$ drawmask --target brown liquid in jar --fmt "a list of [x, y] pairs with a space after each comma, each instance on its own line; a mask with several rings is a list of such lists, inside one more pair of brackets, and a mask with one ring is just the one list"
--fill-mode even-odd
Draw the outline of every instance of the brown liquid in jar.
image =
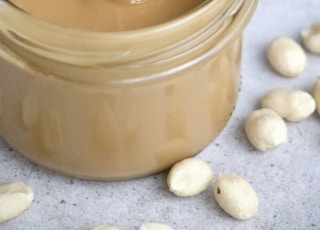
[[180, 16], [194, 9], [201, 4], [205, 0], [130, 0], [47, 0], [9, 0], [20, 8], [38, 17], [62, 26], [86, 29], [97, 31], [122, 31], [142, 28], [163, 23]]

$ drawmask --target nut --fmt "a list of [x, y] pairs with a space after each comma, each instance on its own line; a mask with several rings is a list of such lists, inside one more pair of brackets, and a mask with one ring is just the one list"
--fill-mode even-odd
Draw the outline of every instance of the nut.
[[320, 116], [320, 76], [315, 83], [313, 89], [313, 96], [316, 102], [317, 111]]
[[249, 183], [241, 177], [235, 175], [227, 174], [220, 174], [217, 179], [215, 183], [214, 190], [214, 196], [217, 202], [222, 209], [230, 215], [235, 218], [240, 220], [244, 220], [249, 219], [254, 216], [257, 212], [259, 203], [258, 198], [256, 193]]
[[277, 88], [269, 91], [262, 99], [261, 104], [263, 108], [268, 108], [278, 113], [281, 117], [286, 119], [289, 121], [300, 121], [306, 118], [312, 114], [315, 110], [315, 101], [312, 96], [308, 93], [301, 90], [297, 90], [281, 88]]
[[13, 218], [19, 215], [29, 207], [33, 200], [34, 196], [34, 194], [30, 187], [29, 187], [23, 183], [19, 182], [15, 182], [13, 183], [1, 184], [0, 187], [0, 222], [4, 222], [5, 221]]
[[211, 182], [213, 177], [213, 173], [211, 169], [208, 164], [204, 161], [200, 159], [196, 158], [188, 158], [179, 162], [172, 167], [168, 175], [167, 180], [168, 186], [170, 191], [178, 196], [187, 197], [196, 195], [208, 188]]
[[90, 230], [119, 230], [119, 229], [111, 225], [98, 225], [96, 226], [95, 226], [89, 229]]
[[284, 76], [289, 77], [295, 77], [299, 75], [304, 69], [306, 64], [306, 55], [304, 51], [299, 44], [290, 38], [286, 37], [277, 37], [272, 41], [268, 47], [267, 52], [267, 57], [272, 67], [278, 72]]
[[275, 112], [271, 110], [266, 108], [261, 108], [263, 109], [256, 110], [250, 113], [245, 122], [245, 131], [250, 142], [258, 149], [264, 151], [275, 147], [287, 141], [287, 128], [285, 123], [283, 119]]
[[301, 35], [303, 42], [306, 48], [310, 51], [315, 53], [320, 54], [320, 23], [316, 23], [307, 28], [302, 30]]
[[143, 223], [145, 224], [141, 225], [140, 230], [172, 230], [174, 229], [169, 226], [164, 224], [158, 223]]

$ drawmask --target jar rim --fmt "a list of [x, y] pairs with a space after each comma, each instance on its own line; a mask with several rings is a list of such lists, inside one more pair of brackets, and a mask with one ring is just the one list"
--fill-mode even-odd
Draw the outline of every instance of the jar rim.
[[[200, 55], [195, 60], [186, 60], [183, 66], [189, 66], [203, 58], [216, 52], [224, 46], [230, 39], [230, 34], [237, 35], [242, 32], [244, 27], [248, 22], [252, 15], [258, 0], [236, 0], [222, 1], [208, 0], [203, 6], [187, 15], [183, 17], [175, 19], [163, 24], [138, 30], [118, 32], [99, 32], [93, 31], [73, 30], [36, 19], [21, 11], [15, 11], [13, 16], [26, 17], [34, 23], [29, 26], [34, 26], [38, 29], [44, 30], [50, 33], [53, 37], [57, 36], [65, 39], [59, 39], [50, 37], [52, 44], [34, 43], [33, 42], [44, 38], [41, 33], [35, 33], [31, 27], [25, 28], [19, 22], [11, 21], [11, 24], [22, 30], [27, 34], [22, 34], [10, 32], [9, 36], [14, 36], [15, 39], [28, 49], [37, 52], [36, 60], [42, 64], [48, 61], [42, 58], [49, 54], [49, 61], [53, 60], [55, 65], [64, 64], [68, 64], [74, 67], [92, 68], [89, 74], [80, 78], [74, 79], [71, 74], [67, 77], [68, 71], [56, 74], [57, 66], [50, 70], [51, 67], [41, 68], [48, 70], [48, 74], [65, 75], [60, 77], [64, 79], [89, 82], [103, 82], [108, 80], [99, 75], [99, 71], [104, 71], [111, 65], [106, 60], [129, 62], [133, 59], [151, 57], [156, 52], [164, 48], [169, 49], [173, 42], [179, 45], [183, 44], [185, 38], [189, 38], [193, 43], [194, 30], [186, 30], [185, 28], [191, 25], [198, 25], [206, 34], [209, 27], [211, 33], [214, 33], [225, 25], [226, 20], [234, 30], [230, 33], [231, 28], [222, 28], [221, 32], [214, 34], [223, 41], [214, 41], [210, 33], [208, 37], [212, 40], [211, 43], [216, 42], [215, 46], [211, 51]], [[153, 46], [145, 46], [143, 42], [135, 44], [138, 38], [146, 40], [154, 38]], [[136, 80], [129, 76], [131, 70], [122, 69], [127, 75], [125, 80], [132, 81]], [[172, 41], [172, 37], [168, 36], [169, 32], [174, 32], [178, 34], [176, 41]], [[0, 32], [3, 32], [1, 27], [6, 27], [4, 20], [0, 20]], [[73, 36], [80, 40], [78, 44], [72, 38], [70, 41], [70, 30]], [[0, 15], [8, 16], [7, 12], [0, 8]], [[172, 68], [171, 67], [170, 72], [177, 71], [182, 65]], [[211, 11], [216, 7], [220, 7], [215, 13]], [[235, 22], [243, 26], [236, 28]], [[124, 79], [119, 78], [114, 81], [123, 81]], [[179, 33], [179, 30], [185, 30], [185, 33]], [[82, 51], [77, 50], [77, 46], [81, 47]], [[158, 70], [163, 74], [168, 71]], [[110, 57], [106, 56], [106, 49]], [[129, 50], [125, 48], [129, 46], [131, 46]], [[160, 34], [163, 39], [159, 40]], [[54, 29], [58, 29], [59, 33]]]
[[[48, 26], [52, 29], [58, 30], [60, 32], [66, 32], [70, 33], [70, 31], [75, 35], [80, 34], [85, 35], [89, 37], [93, 36], [94, 37], [114, 36], [121, 37], [143, 36], [147, 33], [160, 33], [164, 30], [177, 27], [191, 20], [195, 20], [193, 18], [197, 17], [207, 10], [209, 4], [215, 6], [219, 1], [211, 0], [205, 0], [198, 6], [182, 15], [181, 15], [163, 23], [158, 24], [137, 29], [128, 30], [124, 31], [97, 31], [80, 28], [63, 26], [47, 21], [36, 16], [32, 15], [13, 3], [9, 0], [1, 0], [0, 4], [4, 4], [7, 8], [8, 7], [12, 10], [16, 11], [20, 16], [34, 19], [33, 22], [39, 23]], [[226, 2], [231, 2], [235, 0], [233, 0], [223, 1]]]
[[[64, 49], [70, 51], [82, 51], [92, 53], [99, 53], [105, 51], [119, 51], [125, 42], [126, 46], [135, 46], [134, 42], [138, 39], [142, 43], [156, 40], [157, 44], [154, 48], [158, 49], [164, 47], [173, 42], [174, 39], [169, 37], [173, 33], [177, 33], [175, 40], [178, 41], [187, 36], [191, 35], [194, 31], [183, 32], [183, 29], [190, 26], [202, 26], [209, 22], [205, 17], [210, 20], [221, 17], [225, 10], [236, 4], [240, 4], [245, 0], [230, 0], [226, 1], [206, 0], [199, 6], [195, 9], [179, 17], [161, 24], [134, 30], [115, 32], [93, 31], [57, 25], [33, 16], [7, 0], [0, 1], [4, 5], [6, 9], [0, 10], [0, 16], [8, 20], [0, 20], [0, 28], [8, 26], [16, 28], [8, 28], [10, 31], [15, 33], [15, 37], [23, 41], [27, 40], [33, 43], [38, 43], [33, 45], [35, 47], [42, 47], [51, 51], [58, 47], [61, 52]], [[18, 22], [23, 21], [28, 23], [28, 28]], [[212, 10], [217, 8], [216, 13]], [[13, 18], [16, 20], [10, 20], [10, 17]], [[140, 45], [139, 49], [144, 45]]]

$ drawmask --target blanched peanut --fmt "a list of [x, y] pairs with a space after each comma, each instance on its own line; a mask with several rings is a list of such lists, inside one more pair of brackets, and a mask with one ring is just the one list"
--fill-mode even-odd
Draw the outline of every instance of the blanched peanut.
[[317, 111], [319, 114], [320, 116], [320, 76], [315, 83], [313, 89], [313, 96], [316, 102]]
[[187, 197], [196, 195], [208, 188], [211, 182], [213, 177], [213, 173], [211, 169], [208, 164], [204, 161], [200, 159], [196, 158], [188, 158], [181, 161], [174, 165], [171, 169], [168, 175], [167, 180], [168, 186], [170, 191], [178, 196]]
[[310, 27], [303, 30], [302, 29], [301, 36], [303, 41], [306, 48], [310, 51], [315, 53], [320, 54], [320, 23], [315, 23]]
[[261, 108], [263, 109], [256, 110], [250, 113], [245, 122], [245, 130], [248, 138], [251, 143], [258, 149], [264, 151], [275, 147], [287, 141], [287, 128], [285, 123], [283, 119], [275, 112], [271, 110], [266, 108]]
[[278, 72], [284, 76], [291, 77], [295, 77], [299, 75], [304, 69], [306, 64], [306, 55], [304, 51], [299, 44], [290, 38], [286, 37], [277, 37], [272, 41], [268, 47], [267, 51], [267, 55], [269, 62], [274, 69]]
[[312, 96], [308, 93], [301, 90], [297, 90], [282, 88], [277, 88], [269, 91], [262, 99], [261, 104], [263, 108], [268, 108], [278, 113], [281, 117], [286, 119], [289, 121], [300, 121], [306, 118], [312, 114], [315, 110], [315, 101]]
[[98, 225], [96, 226], [95, 226], [89, 229], [90, 230], [119, 230], [119, 229], [111, 225]]
[[144, 223], [140, 228], [140, 230], [172, 230], [174, 229], [169, 226], [164, 224], [158, 223]]
[[4, 184], [0, 185], [0, 223], [15, 217], [19, 215], [23, 212], [29, 207], [33, 200], [34, 196], [34, 194], [30, 187], [29, 187], [23, 183], [19, 182], [16, 182], [12, 183]]
[[215, 183], [214, 190], [214, 196], [217, 202], [221, 208], [233, 217], [237, 219], [244, 220], [248, 219], [252, 217], [257, 213], [259, 204], [258, 198], [255, 191], [247, 181], [240, 177], [235, 175], [227, 174], [220, 174], [217, 179]]

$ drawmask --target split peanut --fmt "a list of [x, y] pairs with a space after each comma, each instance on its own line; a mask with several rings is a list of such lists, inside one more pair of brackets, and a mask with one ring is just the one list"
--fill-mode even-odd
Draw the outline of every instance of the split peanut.
[[302, 30], [301, 35], [303, 42], [306, 48], [310, 51], [314, 53], [320, 54], [320, 23], [315, 23], [308, 28]]
[[267, 151], [265, 150], [271, 149], [283, 143], [287, 142], [287, 129], [286, 125], [284, 121], [277, 113], [270, 109], [262, 108], [263, 109], [256, 110], [250, 113], [245, 122], [245, 131], [250, 142], [258, 149], [262, 151]]
[[0, 222], [4, 222], [5, 221], [13, 218], [16, 217], [26, 210], [31, 204], [33, 200], [34, 196], [34, 194], [30, 187], [20, 182], [15, 182], [13, 183], [1, 184], [0, 187]]
[[188, 158], [179, 162], [172, 167], [168, 175], [167, 180], [169, 190], [173, 193], [178, 196], [187, 197], [196, 195], [208, 188], [213, 178], [213, 173], [211, 169], [208, 164], [204, 161], [200, 159], [196, 158]]
[[300, 121], [306, 118], [312, 114], [315, 110], [316, 105], [314, 100], [312, 96], [308, 93], [301, 90], [297, 90], [282, 88], [277, 88], [269, 91], [262, 99], [261, 104], [263, 108], [268, 108], [274, 111], [278, 114], [283, 118], [289, 121]]
[[258, 198], [255, 191], [247, 181], [240, 177], [236, 175], [228, 174], [220, 174], [217, 179], [215, 183], [214, 190], [214, 196], [217, 202], [222, 209], [230, 215], [235, 218], [241, 220], [246, 220], [252, 217], [257, 213], [259, 204]]
[[306, 65], [307, 58], [305, 53], [301, 46], [295, 41], [288, 37], [276, 37], [270, 44], [267, 50], [267, 57], [271, 66], [278, 72], [284, 76], [289, 77], [297, 77], [304, 69]]

